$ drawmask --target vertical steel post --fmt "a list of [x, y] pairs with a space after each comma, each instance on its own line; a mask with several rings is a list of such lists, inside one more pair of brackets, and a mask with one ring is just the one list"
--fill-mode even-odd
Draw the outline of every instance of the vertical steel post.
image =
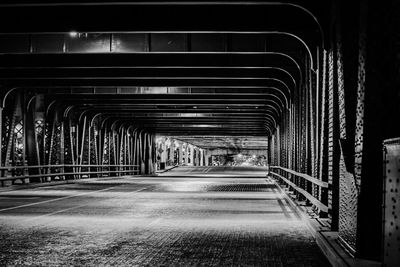
[[[0, 104], [0, 167], [4, 166], [3, 165], [3, 161], [2, 157], [3, 151], [2, 153], [3, 149], [2, 149], [3, 144], [2, 139], [3, 141], [3, 107], [1, 103]], [[1, 174], [4, 172], [2, 171], [0, 173]]]

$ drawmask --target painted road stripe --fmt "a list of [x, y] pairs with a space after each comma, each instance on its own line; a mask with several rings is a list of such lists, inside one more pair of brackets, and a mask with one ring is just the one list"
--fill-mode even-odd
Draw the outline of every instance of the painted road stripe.
[[22, 197], [14, 196], [16, 197], [0, 197], [0, 199], [8, 199], [6, 200], [15, 199], [37, 199], [41, 197], [24, 197], [20, 196]]
[[[117, 187], [120, 186], [120, 185], [116, 186], [115, 186], [99, 190], [95, 191], [68, 196], [55, 199], [48, 200], [39, 202], [31, 203], [23, 205], [12, 207], [1, 209], [0, 208], [0, 212], [5, 211], [32, 206], [57, 201], [85, 195], [89, 195], [95, 193], [106, 191]], [[141, 191], [142, 190], [143, 190], [147, 188], [143, 188], [138, 190], [132, 192], [132, 193]]]
[[[73, 210], [76, 209], [90, 205], [92, 203], [87, 203], [85, 204], [84, 204], [68, 208], [56, 211], [50, 213], [37, 216], [35, 216], [31, 218], [23, 220], [25, 222], [33, 221], [39, 219], [40, 219], [44, 217], [48, 217], [57, 214], [67, 211]], [[146, 187], [130, 192], [131, 193], [136, 193], [144, 190], [149, 188], [150, 187]]]

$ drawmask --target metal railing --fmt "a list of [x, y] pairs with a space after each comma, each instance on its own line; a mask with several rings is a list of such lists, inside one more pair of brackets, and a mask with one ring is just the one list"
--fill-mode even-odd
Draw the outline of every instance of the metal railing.
[[60, 180], [104, 177], [114, 175], [132, 175], [139, 172], [139, 165], [84, 165], [62, 164], [58, 165], [16, 166], [10, 166], [0, 167], [0, 181], [13, 181], [21, 179], [32, 179], [36, 178], [43, 179], [54, 178], [58, 177]]
[[[315, 185], [320, 187], [320, 190], [324, 188], [328, 188], [328, 183], [315, 178], [309, 175], [302, 173], [297, 172], [283, 167], [277, 166], [270, 166], [269, 174], [279, 179], [285, 183], [295, 191], [302, 195], [321, 211], [328, 213], [328, 206], [323, 203], [315, 197], [304, 188], [301, 188], [299, 181], [297, 184], [289, 177], [298, 177]], [[272, 170], [277, 170], [282, 173], [278, 173]]]

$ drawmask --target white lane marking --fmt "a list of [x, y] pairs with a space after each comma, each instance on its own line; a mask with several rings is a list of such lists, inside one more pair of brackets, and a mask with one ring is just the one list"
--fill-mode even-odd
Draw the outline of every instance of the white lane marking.
[[84, 193], [68, 196], [63, 197], [49, 200], [39, 202], [31, 203], [23, 205], [12, 207], [1, 209], [0, 208], [0, 212], [5, 211], [12, 210], [20, 208], [32, 206], [47, 203], [57, 201], [70, 198], [76, 197], [84, 195], [87, 195], [95, 193], [105, 191], [116, 187], [118, 186], [113, 186], [115, 187], [111, 187], [95, 191]]
[[25, 197], [21, 196], [21, 197], [16, 196], [14, 197], [0, 197], [0, 199], [37, 199], [40, 197]]
[[35, 216], [31, 218], [24, 220], [22, 221], [26, 222], [33, 221], [37, 219], [39, 219], [45, 217], [46, 217], [60, 213], [74, 209], [75, 209], [89, 205], [87, 204], [83, 204], [85, 205], [80, 205], [73, 207], [68, 208], [56, 211], [50, 213], [37, 216]]
[[[44, 217], [48, 217], [52, 215], [53, 215], [67, 211], [80, 208], [83, 207], [87, 206], [91, 203], [88, 203], [84, 204], [68, 208], [56, 211], [50, 213], [37, 216], [35, 216], [31, 218], [23, 220], [25, 222], [33, 221], [37, 219], [43, 218]], [[150, 187], [146, 187], [130, 192], [131, 193], [136, 193], [144, 190]], [[111, 189], [112, 188], [107, 188], [107, 189]], [[99, 191], [94, 191], [97, 192]], [[111, 187], [113, 188], [115, 187]]]

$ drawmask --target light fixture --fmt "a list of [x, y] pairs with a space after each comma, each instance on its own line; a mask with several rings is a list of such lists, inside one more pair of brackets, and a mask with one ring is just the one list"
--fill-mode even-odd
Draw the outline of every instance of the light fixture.
[[78, 32], [74, 31], [70, 31], [69, 34], [70, 37], [74, 38], [78, 37]]

